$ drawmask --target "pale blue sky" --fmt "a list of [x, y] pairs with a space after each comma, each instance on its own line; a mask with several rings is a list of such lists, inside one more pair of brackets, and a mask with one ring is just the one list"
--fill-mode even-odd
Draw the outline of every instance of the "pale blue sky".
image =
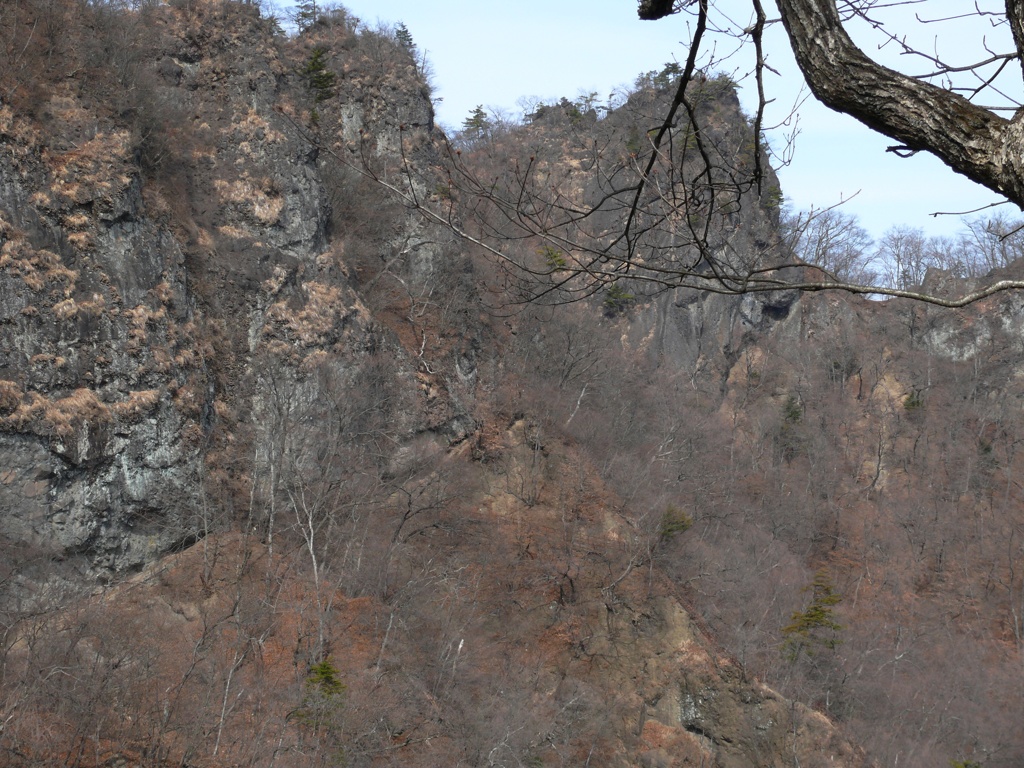
[[[519, 0], [507, 3], [461, 0], [351, 0], [341, 3], [366, 24], [403, 22], [433, 66], [438, 120], [456, 128], [476, 105], [516, 112], [519, 98], [533, 96], [547, 100], [594, 91], [604, 97], [646, 70], [659, 69], [670, 60], [685, 61], [688, 17], [678, 15], [654, 23], [637, 20], [635, 0]], [[901, 159], [884, 151], [892, 142], [869, 131], [851, 118], [831, 112], [809, 99], [800, 109], [800, 129], [791, 166], [779, 170], [784, 195], [796, 208], [821, 207], [854, 196], [846, 206], [876, 238], [892, 225], [904, 224], [925, 229], [930, 234], [951, 234], [961, 227], [959, 216], [931, 217], [935, 211], [965, 211], [997, 201], [997, 196], [953, 174], [930, 155]], [[769, 35], [769, 62], [781, 72], [766, 84], [778, 98], [768, 117], [781, 121], [797, 98], [803, 79], [792, 61], [780, 24]], [[998, 30], [970, 29], [963, 20], [951, 24], [958, 47], [966, 42], [997, 44]], [[729, 42], [722, 38], [717, 56], [727, 59], [715, 68], [741, 75], [751, 67], [745, 50], [728, 59]], [[742, 27], [748, 23], [749, 0], [720, 0], [720, 24], [731, 11], [741, 15], [728, 19]], [[963, 9], [965, 0], [927, 0], [911, 10], [938, 18], [945, 9]], [[933, 51], [940, 25], [926, 25], [918, 44]], [[752, 82], [741, 89], [741, 100], [751, 111], [756, 98]], [[891, 56], [888, 63], [908, 69], [920, 64]], [[863, 40], [866, 51], [877, 55], [877, 40]], [[773, 144], [781, 146], [780, 134], [771, 134]], [[1019, 69], [1014, 85], [1019, 91]], [[1003, 208], [1013, 216], [1017, 209]]]

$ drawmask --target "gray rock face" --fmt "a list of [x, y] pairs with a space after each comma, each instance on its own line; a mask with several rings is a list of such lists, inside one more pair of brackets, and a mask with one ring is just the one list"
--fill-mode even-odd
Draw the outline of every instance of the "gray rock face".
[[[317, 443], [320, 407], [357, 383], [370, 356], [384, 354], [413, 394], [391, 422], [401, 439], [426, 431], [449, 443], [465, 440], [476, 427], [472, 413], [482, 366], [495, 365], [481, 353], [480, 325], [452, 300], [475, 292], [471, 267], [463, 268], [450, 234], [425, 224], [417, 213], [385, 200], [361, 173], [401, 174], [422, 198], [431, 194], [430, 167], [438, 162], [430, 99], [410, 57], [406, 63], [373, 34], [362, 40], [350, 27], [326, 25], [299, 39], [285, 39], [255, 13], [225, 4], [192, 19], [166, 8], [145, 83], [152, 137], [74, 93], [53, 96], [45, 111], [54, 123], [44, 128], [36, 117], [0, 106], [0, 467], [4, 467], [0, 534], [61, 554], [83, 554], [95, 568], [129, 569], [203, 533], [217, 493], [239, 493], [243, 486], [271, 493], [263, 479], [284, 450], [279, 433], [284, 422], [295, 445]], [[745, 332], [787, 314], [790, 300], [724, 299], [683, 292], [660, 297], [632, 316], [627, 337], [670, 365], [694, 368], [738, 348]], [[771, 229], [770, 216], [753, 197], [728, 241], [736, 253], [753, 251]], [[327, 99], [316, 104], [303, 71], [316, 47], [324, 47], [335, 79]], [[390, 306], [408, 305], [387, 333], [356, 291], [391, 292]], [[432, 314], [451, 331], [428, 342], [417, 317]]]
[[188, 537], [182, 512], [194, 490], [199, 451], [185, 434], [201, 432], [198, 403], [185, 409], [176, 401], [193, 389], [204, 390], [207, 373], [195, 353], [198, 346], [181, 253], [172, 237], [143, 215], [142, 184], [123, 131], [97, 132], [84, 151], [63, 153], [38, 141], [31, 125], [6, 109], [0, 172], [9, 181], [0, 191], [0, 264], [0, 388], [5, 393], [0, 411], [0, 466], [4, 466], [0, 533], [58, 553], [86, 553], [97, 567], [123, 568], [138, 564]]
[[[332, 232], [332, 204], [360, 194], [353, 179], [338, 181], [334, 160], [316, 151], [316, 141], [332, 142], [338, 152], [356, 151], [362, 136], [373, 135], [373, 155], [391, 163], [409, 123], [426, 136], [432, 124], [431, 106], [413, 72], [367, 71], [351, 30], [332, 30], [336, 70], [346, 70], [333, 99], [311, 120], [309, 95], [298, 72], [309, 54], [309, 43], [276, 36], [259, 16], [225, 6], [191, 22], [169, 10], [158, 42], [149, 92], [169, 132], [166, 156], [157, 172], [141, 171], [139, 137], [102, 108], [73, 93], [53, 97], [43, 111], [54, 120], [45, 130], [37, 118], [0, 104], [0, 535], [58, 555], [83, 555], [93, 569], [130, 569], [202, 534], [210, 473], [247, 483], [249, 460], [271, 443], [269, 405], [284, 382], [300, 404], [322, 400], [321, 381], [352, 381], [368, 351], [389, 343], [402, 368], [403, 353], [378, 330], [351, 286], [343, 253], [351, 233]], [[365, 248], [404, 249], [416, 291], [429, 284], [441, 237], [422, 233], [418, 218], [408, 213], [391, 224], [389, 235], [368, 240]], [[414, 408], [405, 431], [419, 429]]]

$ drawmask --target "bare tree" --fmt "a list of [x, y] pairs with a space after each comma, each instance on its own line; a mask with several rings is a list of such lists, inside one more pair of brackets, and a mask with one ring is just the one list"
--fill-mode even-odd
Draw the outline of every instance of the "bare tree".
[[[461, 224], [451, 197], [434, 206], [410, 186], [396, 190], [429, 217], [445, 223], [510, 266], [530, 298], [577, 299], [607, 290], [610, 284], [623, 281], [629, 293], [689, 287], [731, 295], [794, 288], [807, 291], [832, 289], [908, 297], [948, 306], [963, 306], [998, 291], [1024, 287], [1021, 281], [1001, 280], [960, 296], [940, 297], [924, 293], [902, 280], [896, 286], [872, 285], [861, 275], [807, 272], [786, 248], [758, 236], [743, 244], [727, 236], [739, 210], [760, 207], [770, 214], [780, 195], [768, 164], [770, 156], [762, 134], [769, 126], [766, 108], [772, 100], [766, 81], [765, 34], [771, 26], [781, 24], [815, 96], [829, 107], [848, 114], [897, 142], [888, 149], [902, 156], [928, 151], [962, 174], [1020, 205], [1024, 200], [1020, 153], [1021, 119], [1001, 116], [1018, 108], [1019, 82], [1010, 82], [1024, 42], [1023, 4], [976, 4], [953, 20], [910, 14], [923, 0], [881, 4], [856, 0], [781, 0], [778, 18], [769, 18], [762, 0], [752, 0], [746, 19], [710, 0], [641, 1], [640, 18], [658, 19], [677, 13], [689, 16], [689, 51], [685, 64], [650, 84], [665, 87], [667, 97], [653, 103], [634, 98], [623, 107], [635, 114], [640, 127], [624, 156], [615, 154], [615, 142], [597, 130], [576, 148], [573, 159], [587, 176], [570, 191], [553, 183], [552, 165], [542, 152], [520, 157], [502, 171], [452, 153], [451, 184], [473, 202], [484, 225], [477, 232]], [[729, 78], [708, 76], [722, 66], [723, 37], [735, 48], [752, 50], [751, 76], [759, 99], [745, 136], [721, 130], [715, 105]], [[992, 22], [994, 39], [975, 62], [948, 62], [941, 45], [914, 47], [901, 25], [918, 23], [962, 36], [965, 18]], [[922, 71], [906, 75], [867, 56], [850, 35], [867, 29]], [[495, 238], [531, 238], [556, 258], [532, 259], [495, 245]]]
[[[687, 61], [643, 80], [624, 103], [588, 120], [572, 101], [535, 111], [530, 122], [484, 144], [449, 148], [442, 194], [428, 192], [415, 161], [406, 156], [401, 167], [384, 173], [364, 160], [360, 170], [398, 195], [405, 203], [483, 249], [501, 265], [524, 299], [564, 302], [620, 291], [629, 298], [683, 287], [730, 295], [798, 289], [804, 291], [836, 290], [907, 297], [949, 307], [963, 306], [1000, 291], [1024, 287], [1024, 280], [999, 280], [958, 296], [926, 294], [915, 283], [875, 284], [869, 271], [837, 275], [832, 263], [810, 271], [777, 230], [782, 193], [770, 163], [785, 162], [786, 151], [769, 148], [763, 134], [771, 128], [764, 41], [767, 28], [782, 22], [815, 94], [830, 107], [845, 111], [900, 142], [890, 148], [901, 156], [929, 150], [961, 173], [992, 188], [1014, 203], [1024, 200], [1014, 183], [1016, 158], [1002, 162], [999, 153], [1012, 146], [1015, 124], [997, 113], [1017, 105], [1004, 81], [1016, 52], [992, 56], [971, 66], [953, 65], [914, 49], [878, 15], [888, 6], [913, 6], [916, 0], [886, 4], [846, 2], [840, 15], [833, 0], [778, 3], [783, 16], [770, 20], [760, 0], [752, 0], [750, 19], [737, 23], [711, 0], [640, 4], [641, 17], [655, 19], [677, 12], [691, 17]], [[890, 70], [861, 53], [844, 29], [849, 24], [868, 26], [929, 70], [917, 78]], [[750, 72], [757, 91], [757, 108], [745, 121], [739, 115], [733, 75], [723, 74], [723, 38], [736, 50], [754, 52]], [[1016, 17], [1010, 12], [973, 9], [967, 15], [999, 22], [998, 32]], [[833, 58], [815, 41], [818, 31], [837, 52]], [[409, 153], [419, 142], [411, 128], [404, 128]], [[992, 109], [973, 102], [991, 96], [996, 103]], [[360, 164], [321, 146], [342, 163]]]
[[[978, 2], [947, 18], [929, 15], [922, 0], [903, 0], [882, 4], [868, 0], [777, 0], [780, 19], [769, 20], [760, 0], [751, 0], [752, 25], [744, 27], [728, 23], [723, 30], [740, 38], [748, 38], [759, 49], [766, 26], [781, 20], [798, 64], [816, 98], [832, 109], [853, 116], [870, 128], [899, 142], [888, 151], [904, 154], [928, 151], [956, 171], [1018, 204], [1024, 204], [1024, 178], [1020, 156], [1022, 118], [1018, 114], [1006, 119], [1000, 113], [1014, 114], [1019, 104], [1019, 83], [1012, 83], [1011, 67], [1021, 67], [1021, 53], [1024, 48], [1024, 2]], [[977, 61], [955, 62], [946, 58], [936, 31], [962, 37], [965, 23], [973, 18], [984, 20], [989, 33]], [[921, 70], [914, 74], [904, 74], [869, 57], [851, 37], [867, 25]], [[651, 2], [641, 0], [638, 13], [642, 19], [658, 19], [680, 12], [696, 16], [699, 24], [717, 11], [715, 0], [686, 0], [682, 2]], [[929, 49], [915, 47], [909, 42], [915, 30], [904, 28], [908, 24], [928, 27], [935, 44]], [[765, 62], [758, 56], [756, 76], [760, 85]]]
[[878, 276], [875, 261], [869, 250], [873, 242], [869, 234], [858, 222], [857, 217], [835, 208], [823, 209], [784, 214], [782, 224], [794, 253], [806, 262], [819, 267], [828, 273], [832, 279], [843, 282], [868, 283], [877, 282]]
[[906, 290], [912, 290], [923, 284], [926, 271], [932, 264], [927, 246], [927, 239], [921, 229], [898, 226], [888, 230], [880, 242], [877, 253], [887, 284]]
[[[876, 16], [875, 3], [845, 0], [837, 5], [836, 0], [778, 0], [778, 7], [796, 59], [814, 95], [828, 107], [852, 116], [871, 128], [899, 142], [888, 150], [904, 155], [924, 151], [933, 154], [954, 170], [1019, 205], [1024, 203], [1024, 167], [1021, 155], [1023, 118], [1018, 114], [1006, 119], [1000, 113], [1020, 106], [1004, 87], [1000, 75], [1015, 62], [1019, 68], [1024, 42], [1024, 3], [1014, 0], [999, 4], [987, 2], [970, 5], [955, 23], [962, 24], [964, 17], [981, 17], [990, 21], [994, 29], [1008, 32], [997, 43], [1007, 48], [989, 48], [977, 62], [954, 65], [937, 53], [915, 49], [901, 42], [901, 33], [888, 27]], [[881, 24], [886, 36], [925, 69], [916, 77], [895, 71], [868, 57], [853, 41], [848, 28], [861, 21]], [[905, 0], [887, 6], [922, 6], [921, 0]], [[975, 103], [982, 100], [995, 99], [995, 108]], [[923, 22], [936, 21], [921, 14], [915, 17]], [[1019, 91], [1019, 83], [1008, 87]]]
[[[857, 0], [778, 0], [779, 19], [769, 19], [761, 0], [751, 0], [750, 24], [731, 23], [713, 0], [640, 0], [639, 15], [645, 19], [659, 19], [678, 12], [695, 17], [690, 61], [707, 28], [750, 42], [754, 49], [754, 73], [760, 104], [754, 123], [760, 125], [765, 107], [763, 37], [766, 27], [781, 20], [797, 61], [815, 97], [830, 108], [849, 115], [898, 142], [888, 150], [904, 157], [924, 150], [936, 156], [956, 172], [979, 183], [1013, 203], [1024, 204], [1024, 169], [1021, 158], [1024, 118], [1020, 112], [1020, 69], [1024, 47], [1024, 3], [1018, 1], [974, 3], [948, 19], [930, 15], [921, 0], [902, 0], [886, 4]], [[985, 20], [986, 37], [975, 62], [947, 60], [939, 33], [962, 38], [965, 20]], [[866, 55], [850, 35], [868, 28], [919, 70], [909, 75], [892, 69]], [[912, 46], [907, 25], [926, 28], [934, 40], [930, 48]], [[1020, 287], [1006, 283], [1001, 288]]]
[[964, 259], [964, 268], [969, 276], [980, 276], [994, 269], [1004, 268], [1024, 255], [1024, 222], [1011, 218], [1001, 211], [993, 215], [973, 220], [967, 223], [966, 229], [961, 236], [959, 246]]

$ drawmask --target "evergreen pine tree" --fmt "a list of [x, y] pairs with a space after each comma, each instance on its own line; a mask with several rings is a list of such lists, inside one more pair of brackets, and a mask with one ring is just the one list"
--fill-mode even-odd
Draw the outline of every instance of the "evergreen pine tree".
[[811, 585], [806, 589], [812, 593], [810, 605], [804, 611], [795, 611], [791, 617], [791, 623], [782, 628], [782, 633], [785, 639], [783, 645], [783, 654], [789, 661], [794, 662], [803, 654], [812, 655], [819, 649], [834, 650], [842, 641], [838, 636], [843, 627], [835, 620], [833, 608], [843, 599], [836, 592], [827, 571], [819, 568]]
[[316, 23], [320, 16], [321, 12], [321, 7], [317, 5], [317, 0], [302, 0], [296, 4], [294, 13], [292, 17], [300, 33], [304, 32]]
[[327, 49], [320, 47], [315, 47], [312, 52], [311, 57], [300, 74], [305, 78], [308, 90], [313, 94], [314, 106], [310, 117], [314, 123], [318, 122], [319, 116], [315, 105], [322, 103], [332, 96], [336, 78], [335, 73], [328, 69], [326, 63]]
[[400, 22], [396, 25], [395, 32], [395, 37], [400, 46], [415, 57], [416, 47], [411, 34], [404, 23]]
[[470, 140], [477, 140], [485, 137], [491, 128], [491, 122], [487, 114], [482, 105], [478, 105], [463, 122], [463, 132]]

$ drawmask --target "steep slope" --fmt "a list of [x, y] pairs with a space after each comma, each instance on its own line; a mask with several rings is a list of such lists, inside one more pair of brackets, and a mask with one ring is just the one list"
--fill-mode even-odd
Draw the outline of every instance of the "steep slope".
[[[879, 303], [837, 295], [724, 298], [684, 289], [647, 296], [640, 282], [624, 281], [600, 294], [589, 308], [534, 309], [523, 314], [515, 349], [529, 364], [533, 386], [521, 381], [510, 402], [536, 417], [545, 434], [570, 434], [618, 495], [619, 517], [635, 534], [665, 525], [677, 534], [639, 549], [636, 559], [671, 576], [691, 607], [744, 670], [843, 722], [879, 763], [1017, 765], [1024, 746], [1020, 627], [1022, 506], [1018, 488], [1019, 300], [1011, 295], [955, 313], [899, 301]], [[502, 156], [511, 156], [517, 173], [535, 158], [558, 184], [548, 196], [531, 191], [530, 206], [545, 200], [588, 213], [601, 196], [597, 170], [610, 177], [608, 157], [630, 146], [629, 120], [639, 115], [642, 128], [659, 125], [658, 95], [639, 93], [620, 116], [582, 118], [568, 102], [472, 153], [482, 155], [480, 178], [497, 178]], [[772, 198], [749, 195], [708, 241], [734, 244], [729, 253], [747, 259], [772, 242]], [[534, 238], [531, 247], [557, 276], [559, 254], [547, 250], [552, 239]], [[935, 272], [928, 276], [931, 291], [960, 290], [950, 276]], [[702, 104], [714, 115], [728, 112], [728, 96]], [[714, 141], [728, 150], [730, 135], [743, 137], [742, 121]], [[608, 141], [608, 126], [619, 122], [619, 145]], [[502, 233], [506, 238], [529, 232], [530, 223]], [[672, 219], [665, 218], [661, 236], [672, 235]], [[834, 601], [822, 615], [822, 595]]]
[[[118, 14], [99, 6], [84, 21], [114, 65], [73, 35], [49, 53], [53, 66], [35, 83], [18, 69], [1, 110], [3, 184], [2, 497], [5, 550], [2, 735], [5, 762], [28, 764], [320, 764], [344, 757], [349, 764], [523, 763], [682, 764], [781, 765], [791, 752], [863, 763], [823, 718], [746, 679], [708, 648], [664, 582], [651, 600], [596, 475], [567, 443], [549, 458], [526, 423], [496, 401], [510, 327], [480, 313], [478, 291], [487, 275], [441, 230], [392, 202], [358, 172], [426, 171], [438, 162], [428, 96], [407, 53], [387, 34], [357, 30], [343, 11], [331, 13], [298, 39], [285, 39], [251, 7], [234, 3], [185, 3]], [[570, 512], [558, 474], [571, 463], [582, 484]], [[564, 553], [565, 536], [577, 531], [593, 554]], [[31, 29], [33, 5], [13, 21]], [[89, 587], [97, 575], [114, 587]]]
[[[494, 224], [452, 181], [446, 141], [433, 127], [429, 91], [403, 43], [334, 10], [294, 38], [243, 2], [177, 2], [122, 12], [104, 5], [47, 8], [47, 37], [37, 45], [4, 48], [0, 134], [0, 529], [6, 554], [1, 567], [0, 750], [12, 765], [578, 765], [861, 766], [870, 762], [825, 716], [840, 717], [867, 735], [874, 688], [852, 688], [891, 622], [911, 603], [942, 613], [954, 598], [934, 585], [993, 555], [980, 532], [965, 557], [949, 559], [954, 536], [887, 513], [895, 500], [925, 493], [940, 453], [919, 448], [941, 430], [939, 367], [964, 377], [998, 346], [1005, 362], [975, 374], [969, 401], [981, 409], [1014, 395], [997, 380], [1015, 365], [1016, 299], [1004, 298], [966, 319], [900, 305], [799, 298], [725, 299], [688, 292], [510, 309], [505, 272], [388, 194], [369, 177], [410, 185], [420, 200], [467, 226]], [[526, 151], [541, 154], [569, 194], [593, 194], [580, 153], [596, 141], [624, 149], [664, 99], [645, 91], [608, 118], [551, 114], [460, 161], [501, 164]], [[871, 747], [888, 762], [893, 740], [911, 743], [915, 763], [976, 756], [993, 741], [966, 704], [961, 723], [913, 715], [918, 689], [885, 700], [905, 713]], [[841, 594], [845, 649], [785, 660], [781, 634], [819, 566], [827, 568]], [[969, 415], [985, 462], [960, 507], [1015, 538], [1016, 490], [983, 509], [1014, 470], [1014, 429]], [[773, 246], [777, 196], [750, 191], [718, 237], [737, 259]], [[976, 608], [968, 630], [981, 636], [1019, 592], [1012, 557], [984, 578], [966, 578]], [[720, 145], [740, 158], [750, 132], [728, 87], [705, 104]], [[906, 552], [880, 546], [903, 535], [920, 566], [894, 589], [885, 562]], [[969, 642], [915, 643], [913, 654], [946, 663]], [[5, 21], [29, 34], [44, 6], [27, 2]], [[1006, 633], [985, 652], [1016, 659]], [[506, 242], [536, 259], [537, 242]], [[1015, 755], [1011, 730], [996, 757]], [[788, 701], [759, 679], [803, 698]], [[1008, 712], [1020, 699], [999, 689]], [[891, 658], [907, 650], [900, 629]]]

